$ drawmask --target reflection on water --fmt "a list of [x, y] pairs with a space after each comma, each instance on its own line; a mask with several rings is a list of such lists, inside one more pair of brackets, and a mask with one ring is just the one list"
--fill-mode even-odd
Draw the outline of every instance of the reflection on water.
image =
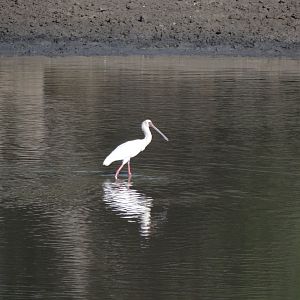
[[152, 198], [145, 195], [132, 188], [132, 184], [131, 183], [118, 180], [114, 183], [107, 181], [103, 183], [103, 200], [112, 210], [123, 218], [128, 220], [130, 222], [135, 221], [139, 222], [140, 226], [140, 231], [142, 236], [147, 236], [150, 234], [151, 224], [151, 208], [153, 200]]
[[[157, 225], [157, 220], [158, 216], [153, 217], [151, 213], [151, 209], [153, 205], [153, 198], [149, 197], [144, 194], [133, 188], [133, 184], [131, 182], [120, 180], [114, 181], [116, 182], [106, 181], [103, 182], [103, 200], [116, 214], [125, 219], [129, 222], [138, 222], [140, 227], [140, 232], [141, 236], [147, 237], [151, 235], [151, 233], [156, 231], [155, 225]], [[166, 220], [166, 212], [164, 212], [159, 214], [161, 220], [159, 221]]]
[[[240, 58], [178, 57], [138, 57], [36, 58], [0, 58], [0, 299], [252, 299], [292, 300], [300, 298], [299, 284], [300, 204], [300, 171], [300, 128], [300, 64], [299, 60]], [[122, 142], [142, 136], [139, 124], [148, 117], [165, 129], [171, 142], [165, 144], [157, 134], [146, 150], [132, 160], [133, 175], [132, 182], [121, 181], [114, 182], [111, 170], [103, 167], [102, 162], [111, 149]]]
[[12, 70], [6, 71], [5, 67], [1, 64], [0, 79], [1, 79], [0, 94], [1, 103], [0, 110], [0, 133], [1, 137], [0, 142], [1, 151], [4, 156], [12, 159], [16, 156], [23, 160], [30, 156], [33, 159], [39, 159], [46, 147], [44, 142], [46, 133], [45, 124], [44, 98], [43, 81], [43, 70], [38, 64], [27, 66], [15, 64]]

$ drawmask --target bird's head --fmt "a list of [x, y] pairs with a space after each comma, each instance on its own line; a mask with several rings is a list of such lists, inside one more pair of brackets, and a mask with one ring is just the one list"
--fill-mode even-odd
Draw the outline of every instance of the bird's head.
[[143, 125], [149, 127], [153, 125], [152, 121], [149, 119], [145, 120], [142, 124], [143, 127]]
[[155, 126], [154, 125], [150, 119], [146, 119], [148, 120], [143, 121], [142, 126], [142, 130], [145, 126], [147, 128], [152, 127], [154, 129], [167, 141], [170, 140]]

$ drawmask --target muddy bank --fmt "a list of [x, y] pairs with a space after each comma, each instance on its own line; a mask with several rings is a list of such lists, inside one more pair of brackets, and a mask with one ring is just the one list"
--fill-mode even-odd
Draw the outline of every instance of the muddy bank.
[[131, 0], [68, 0], [64, 1], [50, 0], [43, 1], [33, 0], [2, 0], [0, 4], [0, 55], [75, 55], [120, 54], [199, 54], [260, 55], [277, 55], [300, 56], [300, 5], [298, 0], [256, 0], [252, 1], [242, 0], [168, 0], [164, 1], [156, 0], [141, 1]]

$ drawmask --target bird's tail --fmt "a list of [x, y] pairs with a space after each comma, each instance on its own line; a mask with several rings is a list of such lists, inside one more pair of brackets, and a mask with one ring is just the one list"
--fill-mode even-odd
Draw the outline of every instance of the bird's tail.
[[109, 166], [112, 162], [111, 157], [110, 159], [110, 155], [108, 156], [107, 156], [103, 163], [104, 166]]

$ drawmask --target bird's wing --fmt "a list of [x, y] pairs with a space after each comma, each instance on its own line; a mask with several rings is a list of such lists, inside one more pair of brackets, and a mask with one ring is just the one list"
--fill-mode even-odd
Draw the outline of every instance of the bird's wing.
[[105, 166], [110, 164], [114, 161], [123, 160], [128, 160], [132, 157], [136, 156], [137, 154], [145, 149], [145, 147], [141, 139], [137, 139], [137, 140], [128, 141], [120, 145], [110, 153], [107, 157], [104, 162]]

